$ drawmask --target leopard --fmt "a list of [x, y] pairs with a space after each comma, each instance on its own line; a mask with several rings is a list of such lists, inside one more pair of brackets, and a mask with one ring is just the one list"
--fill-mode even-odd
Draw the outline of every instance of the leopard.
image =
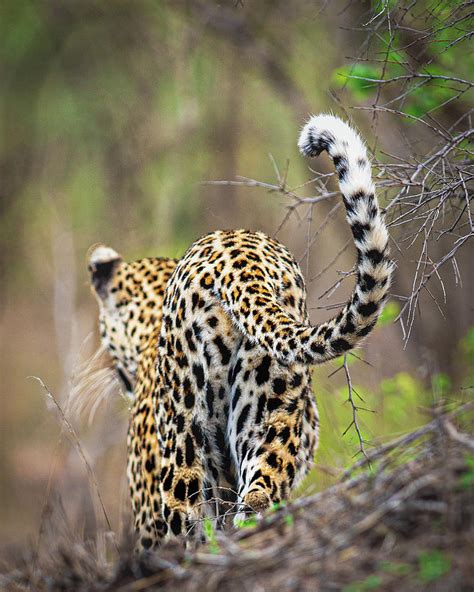
[[98, 302], [101, 340], [110, 354], [115, 371], [131, 401], [128, 435], [127, 473], [138, 548], [146, 553], [173, 537], [191, 537], [208, 517], [222, 528], [233, 514], [235, 524], [250, 512], [259, 514], [288, 498], [313, 466], [318, 441], [319, 419], [312, 384], [312, 367], [334, 359], [360, 345], [376, 324], [388, 295], [394, 268], [389, 251], [389, 233], [376, 197], [367, 147], [354, 127], [331, 113], [312, 116], [301, 130], [297, 145], [304, 156], [315, 157], [325, 150], [333, 161], [356, 252], [355, 285], [349, 298], [336, 316], [314, 326], [309, 319], [305, 281], [299, 264], [285, 245], [257, 230], [216, 230], [196, 240], [180, 259], [150, 257], [127, 263], [115, 249], [98, 243], [87, 254], [92, 290]]

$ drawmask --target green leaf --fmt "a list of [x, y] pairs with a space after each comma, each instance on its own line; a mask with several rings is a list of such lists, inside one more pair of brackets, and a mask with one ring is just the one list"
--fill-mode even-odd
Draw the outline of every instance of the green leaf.
[[400, 372], [391, 378], [382, 380], [380, 384], [382, 392], [388, 395], [395, 395], [398, 397], [405, 397], [409, 398], [416, 395], [422, 390], [418, 382], [409, 374], [405, 372]]
[[378, 588], [379, 588], [382, 583], [382, 580], [380, 576], [376, 575], [371, 575], [366, 578], [365, 582], [365, 590], [374, 590]]
[[379, 326], [384, 326], [392, 323], [397, 317], [400, 311], [400, 306], [397, 302], [389, 301], [385, 306], [380, 315], [378, 321]]
[[335, 69], [332, 74], [331, 79], [332, 84], [339, 88], [346, 87], [357, 101], [363, 101], [374, 94], [378, 84], [371, 80], [379, 78], [379, 71], [370, 65], [362, 64], [352, 64]]
[[205, 518], [203, 522], [203, 531], [206, 539], [208, 543], [210, 554], [220, 554], [220, 548], [216, 538], [215, 530], [213, 522], [210, 518]]
[[[412, 89], [409, 94], [405, 112], [416, 117], [422, 117], [428, 113], [435, 110], [456, 94], [456, 91], [452, 88], [452, 82], [438, 78], [430, 79], [415, 79], [411, 84]], [[443, 76], [451, 73], [435, 65], [429, 65], [424, 67], [420, 73], [424, 75]]]
[[407, 563], [399, 562], [384, 561], [380, 561], [379, 564], [380, 569], [388, 573], [399, 576], [408, 575], [413, 569], [411, 565]]
[[451, 380], [447, 374], [443, 373], [437, 373], [432, 376], [431, 381], [433, 391], [435, 395], [439, 397], [447, 394], [451, 387]]
[[342, 592], [366, 592], [380, 588], [382, 584], [382, 578], [377, 575], [369, 575], [364, 581], [354, 582], [346, 586], [342, 590]]
[[449, 572], [451, 567], [451, 559], [442, 552], [438, 550], [422, 552], [419, 557], [419, 572], [420, 578], [424, 583], [432, 582], [440, 578]]
[[[331, 362], [332, 366], [336, 369], [344, 365], [344, 355], [343, 355], [336, 358]], [[352, 355], [348, 355], [347, 358], [347, 366], [350, 367], [358, 362], [358, 360], [356, 356]]]
[[2, 18], [4, 22], [8, 22], [9, 26], [5, 28], [4, 34], [1, 43], [2, 57], [7, 59], [12, 63], [19, 62], [24, 55], [42, 39], [39, 39], [42, 29], [41, 9], [33, 3], [17, 1], [2, 5]]
[[284, 522], [289, 526], [293, 526], [294, 524], [294, 517], [290, 514], [286, 514], [284, 518]]
[[471, 488], [474, 484], [474, 456], [467, 454], [465, 457], [466, 467], [467, 471], [463, 473], [459, 479], [459, 484], [463, 489], [467, 489]]
[[470, 327], [465, 337], [461, 341], [461, 348], [470, 359], [474, 356], [474, 327]]
[[286, 506], [286, 502], [284, 500], [280, 502], [274, 502], [271, 507], [271, 511], [274, 512]]
[[252, 517], [242, 520], [237, 521], [235, 525], [236, 525], [237, 528], [251, 528], [256, 526], [257, 524], [257, 519], [254, 515]]

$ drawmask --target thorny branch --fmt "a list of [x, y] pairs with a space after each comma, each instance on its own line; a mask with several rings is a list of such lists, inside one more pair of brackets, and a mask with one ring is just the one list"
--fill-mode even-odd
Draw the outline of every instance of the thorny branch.
[[343, 367], [347, 383], [348, 391], [348, 398], [347, 400], [351, 406], [352, 410], [352, 421], [346, 429], [343, 434], [344, 436], [353, 425], [359, 441], [359, 451], [367, 460], [370, 466], [370, 461], [366, 453], [364, 446], [364, 441], [358, 421], [358, 413], [359, 407], [355, 404], [354, 397], [355, 392], [353, 386], [352, 381], [349, 370], [347, 360], [347, 353], [344, 353]]

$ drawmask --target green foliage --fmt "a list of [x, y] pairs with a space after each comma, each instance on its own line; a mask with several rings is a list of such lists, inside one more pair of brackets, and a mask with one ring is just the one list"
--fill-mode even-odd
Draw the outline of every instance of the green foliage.
[[348, 585], [343, 588], [343, 592], [367, 592], [380, 589], [382, 583], [382, 579], [379, 575], [370, 575], [362, 581], [352, 583]]
[[19, 0], [14, 3], [11, 2], [2, 7], [2, 17], [9, 25], [3, 36], [1, 43], [2, 57], [10, 62], [14, 63], [24, 56], [28, 51], [37, 41], [36, 37], [41, 31], [43, 24], [38, 10], [34, 6], [34, 4], [26, 1]]
[[441, 551], [437, 550], [433, 550], [431, 551], [426, 551], [421, 553], [419, 557], [419, 576], [422, 582], [429, 583], [439, 579], [448, 573], [451, 568], [451, 558]]
[[[453, 87], [452, 81], [436, 78], [425, 78], [421, 80], [415, 80], [411, 85], [409, 89], [409, 99], [405, 108], [406, 113], [415, 117], [422, 117], [431, 112], [435, 111], [449, 99], [456, 95], [456, 91]], [[438, 66], [430, 65], [423, 68], [422, 74], [436, 76], [445, 76], [450, 74], [443, 68]]]
[[374, 67], [364, 64], [355, 63], [335, 69], [332, 74], [331, 79], [332, 84], [338, 88], [346, 87], [351, 93], [355, 100], [361, 102], [373, 95], [377, 87], [376, 83], [369, 80], [378, 79], [379, 71]]
[[[396, 577], [398, 582], [405, 577], [416, 578], [426, 585], [437, 580], [448, 574], [451, 568], [451, 558], [441, 551], [437, 550], [431, 550], [429, 551], [423, 551], [418, 558], [418, 569], [408, 563], [396, 561], [381, 561], [377, 564], [377, 568], [384, 573]], [[367, 592], [371, 590], [383, 590], [383, 576], [376, 574], [372, 574], [363, 580], [351, 583], [343, 588], [343, 592]]]
[[382, 392], [388, 395], [393, 395], [398, 396], [401, 398], [411, 398], [421, 388], [419, 382], [406, 372], [401, 372], [389, 379], [382, 380], [380, 385]]
[[466, 454], [465, 457], [466, 466], [467, 470], [463, 473], [459, 479], [459, 483], [462, 488], [467, 490], [474, 486], [474, 456], [470, 454]]
[[[471, 35], [466, 28], [467, 21], [460, 19], [460, 13], [456, 13], [456, 8], [461, 6], [463, 2], [441, 2], [429, 4], [422, 1], [410, 8], [413, 30], [426, 26], [426, 11], [431, 15], [431, 27], [424, 36], [423, 53], [422, 57], [416, 54], [420, 47], [394, 26], [387, 30], [382, 27], [372, 39], [370, 55], [374, 61], [357, 62], [334, 69], [330, 80], [336, 88], [347, 88], [353, 101], [364, 102], [375, 96], [378, 86], [375, 81], [382, 79], [388, 83], [381, 87], [388, 90], [387, 97], [399, 96], [399, 100], [389, 101], [390, 108], [398, 110], [414, 118], [421, 118], [445, 106], [452, 99], [457, 97], [460, 90], [466, 90], [467, 86], [457, 84], [447, 78], [454, 77], [470, 80], [474, 72], [473, 61], [468, 59], [464, 41], [468, 41]], [[401, 9], [403, 4], [395, 0], [382, 0], [372, 2], [375, 20], [387, 19], [391, 10]], [[461, 93], [459, 100], [469, 102], [468, 94]], [[411, 69], [416, 61], [416, 70]], [[406, 121], [413, 122], [413, 118]]]
[[256, 526], [257, 524], [257, 520], [256, 516], [253, 516], [253, 515], [248, 518], [241, 520], [236, 521], [235, 527], [239, 528], [252, 528]]
[[431, 381], [433, 392], [436, 399], [441, 398], [446, 396], [450, 390], [452, 385], [451, 380], [447, 374], [443, 373], [437, 373], [432, 376]]
[[386, 11], [387, 9], [389, 10], [397, 5], [398, 1], [399, 0], [372, 0], [371, 4], [372, 6], [372, 10], [374, 14], [378, 14], [382, 11]]
[[384, 411], [402, 428], [407, 420], [415, 411], [417, 405], [424, 399], [428, 398], [427, 394], [423, 396], [424, 390], [420, 382], [407, 372], [400, 372], [391, 378], [382, 380], [380, 384], [381, 391], [385, 396], [384, 400], [385, 406]]
[[209, 518], [205, 518], [203, 522], [203, 531], [211, 554], [220, 554], [220, 548], [217, 540], [213, 521]]
[[468, 357], [470, 361], [474, 361], [474, 326], [470, 327], [465, 337], [461, 341], [461, 348], [464, 354]]
[[413, 571], [413, 567], [409, 563], [386, 561], [380, 561], [378, 566], [381, 570], [389, 574], [399, 576], [405, 576], [409, 574]]
[[[450, 75], [443, 67], [430, 65], [423, 68], [421, 74], [434, 77], [413, 78], [404, 92], [408, 96], [404, 106], [404, 112], [416, 118], [420, 118], [434, 111], [442, 106], [450, 99], [456, 96], [457, 92], [452, 86], [452, 82], [438, 77]], [[363, 102], [374, 96], [378, 86], [377, 81], [381, 77], [380, 70], [366, 64], [355, 63], [335, 69], [330, 80], [336, 88], [347, 88], [354, 100], [358, 102]], [[401, 76], [405, 73], [402, 62], [408, 58], [403, 51], [389, 50], [386, 53], [387, 64], [384, 74], [384, 80]]]
[[[344, 355], [343, 355], [336, 358], [330, 362], [331, 366], [336, 370], [340, 368], [344, 363]], [[358, 362], [358, 357], [357, 357], [350, 352], [349, 351], [347, 356], [346, 363], [349, 368], [350, 367], [354, 365]]]
[[393, 301], [389, 301], [385, 306], [378, 320], [378, 325], [383, 326], [388, 325], [393, 323], [397, 317], [400, 311], [400, 306], [397, 302]]
[[287, 505], [285, 500], [281, 500], [283, 501], [273, 503], [270, 509], [271, 512], [275, 512], [283, 508]]
[[[451, 568], [451, 558], [441, 551], [437, 550], [431, 550], [429, 551], [423, 551], [418, 558], [418, 569], [406, 562], [394, 561], [380, 561], [377, 565], [378, 570], [388, 575], [395, 577], [399, 583], [404, 577], [416, 578], [426, 585], [437, 580], [448, 574]], [[363, 580], [351, 583], [343, 588], [343, 592], [367, 592], [371, 590], [383, 590], [383, 576], [376, 574], [372, 574]]]
[[[434, 405], [441, 399], [457, 402], [463, 399], [453, 388], [453, 380], [447, 373], [433, 373], [429, 384], [425, 384], [410, 372], [402, 371], [380, 381], [379, 386], [371, 390], [358, 384], [357, 377], [366, 375], [367, 365], [355, 356], [348, 355], [347, 359], [349, 364], [354, 388], [353, 398], [356, 405], [360, 407], [358, 411], [358, 421], [366, 446], [370, 450], [371, 441], [382, 439], [386, 440], [416, 428], [427, 421], [422, 408]], [[342, 370], [334, 374], [341, 366], [344, 360], [342, 356], [329, 364], [332, 368], [330, 372], [323, 368], [315, 369], [314, 383], [320, 414], [320, 442], [317, 455], [317, 464], [345, 468], [354, 463], [354, 456], [359, 448], [359, 442], [353, 426], [347, 429], [352, 419], [352, 411], [347, 402], [348, 388]], [[334, 483], [334, 478], [321, 471], [312, 471], [301, 487], [298, 493], [305, 493], [324, 488]], [[472, 355], [474, 344], [474, 333], [471, 328], [459, 344], [464, 355]], [[382, 320], [382, 325], [393, 321], [399, 311], [398, 304], [389, 302], [386, 307], [387, 315]], [[472, 460], [467, 460], [468, 470], [460, 479], [460, 486], [470, 487], [473, 479], [471, 468]], [[400, 458], [400, 462], [405, 462], [411, 459], [406, 455]], [[374, 464], [368, 471], [376, 471], [378, 467]], [[335, 384], [335, 375], [339, 377], [340, 382]]]
[[291, 527], [292, 526], [294, 525], [294, 519], [293, 515], [289, 514], [286, 514], [284, 517], [284, 521], [286, 525]]

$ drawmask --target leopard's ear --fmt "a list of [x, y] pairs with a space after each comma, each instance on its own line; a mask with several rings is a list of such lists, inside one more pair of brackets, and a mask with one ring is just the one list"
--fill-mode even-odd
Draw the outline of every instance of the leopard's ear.
[[123, 262], [123, 258], [112, 248], [99, 243], [93, 245], [89, 248], [87, 256], [88, 268], [91, 275], [91, 283], [99, 297], [104, 298], [107, 294], [107, 286], [118, 266]]

